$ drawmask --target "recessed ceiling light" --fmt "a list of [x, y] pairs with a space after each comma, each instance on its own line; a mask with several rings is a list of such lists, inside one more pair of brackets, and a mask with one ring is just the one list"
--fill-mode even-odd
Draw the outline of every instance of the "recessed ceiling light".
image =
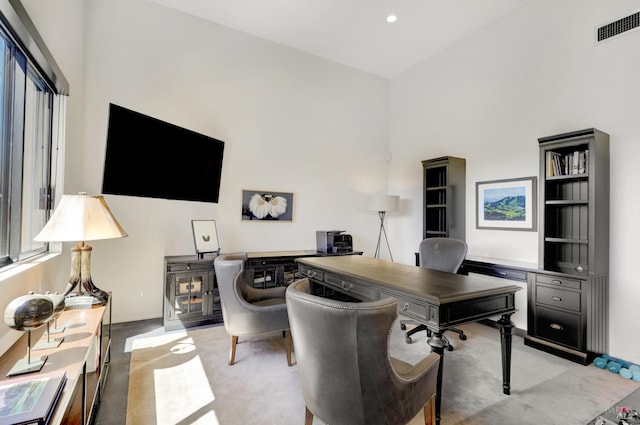
[[397, 16], [393, 14], [391, 14], [387, 16], [386, 21], [389, 23], [393, 23], [397, 21]]

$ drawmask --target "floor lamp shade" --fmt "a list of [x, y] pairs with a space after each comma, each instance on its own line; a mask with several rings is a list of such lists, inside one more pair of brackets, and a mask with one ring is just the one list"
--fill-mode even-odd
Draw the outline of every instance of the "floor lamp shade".
[[372, 211], [382, 211], [386, 212], [398, 210], [399, 202], [399, 196], [395, 195], [371, 195], [367, 200], [367, 210]]
[[113, 214], [102, 196], [87, 195], [82, 193], [78, 195], [64, 195], [50, 219], [34, 240], [44, 242], [79, 242], [71, 250], [71, 272], [68, 286], [63, 295], [68, 296], [77, 286], [78, 292], [72, 295], [84, 295], [83, 288], [92, 298], [91, 304], [106, 304], [109, 295], [95, 286], [91, 278], [90, 261], [92, 247], [86, 244], [85, 241], [99, 240], [126, 237], [126, 233]]

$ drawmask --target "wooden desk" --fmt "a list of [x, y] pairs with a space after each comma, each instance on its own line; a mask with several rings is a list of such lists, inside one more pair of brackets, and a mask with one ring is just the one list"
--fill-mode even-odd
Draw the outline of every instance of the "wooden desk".
[[432, 337], [428, 340], [431, 350], [441, 355], [436, 400], [436, 422], [440, 420], [443, 356], [447, 343], [441, 334], [447, 329], [457, 325], [498, 315], [503, 316], [498, 322], [501, 334], [503, 385], [503, 394], [510, 394], [510, 379], [512, 332], [513, 325], [510, 318], [515, 311], [515, 292], [522, 288], [507, 282], [503, 285], [497, 285], [467, 276], [447, 273], [361, 256], [298, 258], [300, 275], [307, 277], [312, 281], [365, 301], [372, 301], [387, 297], [397, 297], [400, 312], [426, 325], [432, 332]]
[[[110, 345], [111, 305], [109, 300], [108, 305], [83, 309], [72, 309], [63, 311], [57, 319], [57, 327], [65, 327], [64, 332], [50, 335], [52, 339], [64, 337], [64, 341], [56, 348], [30, 351], [32, 358], [46, 355], [48, 357], [41, 371], [21, 376], [36, 376], [40, 373], [50, 372], [62, 370], [66, 371], [67, 380], [53, 413], [50, 424], [86, 424], [91, 423], [96, 412], [94, 408], [100, 403], [110, 359]], [[4, 380], [7, 373], [19, 358], [26, 357], [27, 351], [26, 333], [11, 348], [0, 357], [0, 379]], [[46, 340], [45, 325], [32, 332], [33, 346], [41, 339]]]

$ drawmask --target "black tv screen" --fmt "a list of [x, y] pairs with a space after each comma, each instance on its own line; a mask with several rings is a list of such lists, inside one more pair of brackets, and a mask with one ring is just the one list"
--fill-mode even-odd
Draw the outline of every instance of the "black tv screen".
[[224, 142], [128, 109], [114, 104], [110, 104], [102, 192], [108, 194], [218, 203], [224, 147]]

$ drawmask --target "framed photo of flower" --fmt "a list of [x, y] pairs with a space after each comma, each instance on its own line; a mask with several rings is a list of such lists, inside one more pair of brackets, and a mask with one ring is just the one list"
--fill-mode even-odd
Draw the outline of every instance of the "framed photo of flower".
[[536, 177], [527, 177], [511, 179], [480, 182], [476, 182], [476, 228], [485, 229], [536, 231], [536, 210], [537, 206], [536, 191]]
[[293, 218], [293, 193], [258, 190], [242, 190], [242, 221], [278, 221], [291, 222]]

